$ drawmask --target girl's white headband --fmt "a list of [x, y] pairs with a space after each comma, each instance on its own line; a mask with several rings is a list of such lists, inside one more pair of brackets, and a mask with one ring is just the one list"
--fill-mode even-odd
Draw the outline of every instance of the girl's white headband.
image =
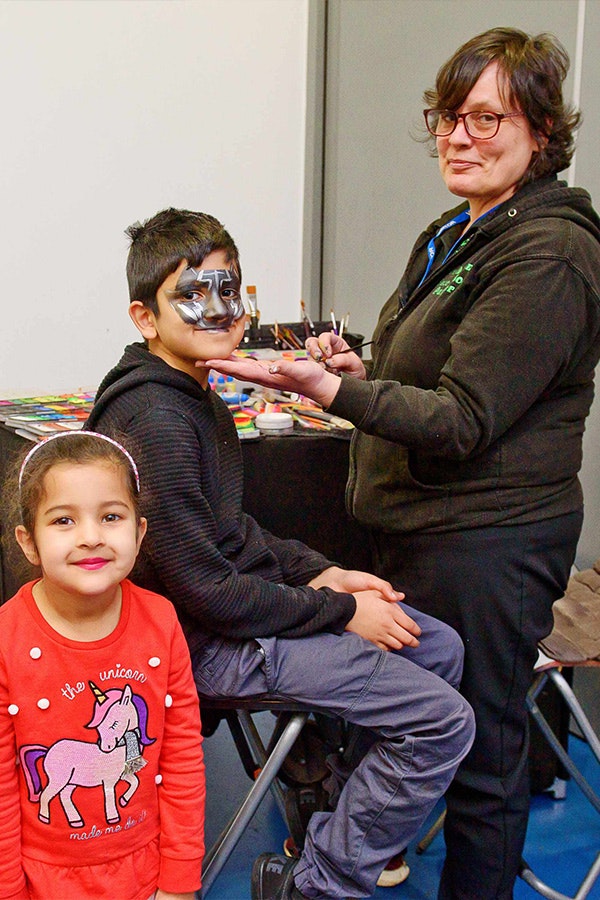
[[127, 459], [132, 469], [134, 474], [137, 492], [140, 493], [140, 482], [139, 473], [135, 462], [129, 452], [119, 443], [106, 435], [100, 433], [89, 431], [74, 431], [70, 432], [63, 432], [52, 435], [35, 444], [27, 454], [21, 466], [19, 476], [19, 488], [21, 488], [22, 481], [25, 469], [31, 458], [38, 450], [49, 442], [60, 438], [61, 439], [73, 437], [88, 436], [98, 438], [109, 443], [122, 452]]

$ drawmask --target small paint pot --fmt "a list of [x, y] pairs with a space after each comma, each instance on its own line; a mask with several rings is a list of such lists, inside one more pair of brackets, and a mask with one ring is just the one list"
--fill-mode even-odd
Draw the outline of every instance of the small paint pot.
[[261, 434], [268, 435], [279, 435], [292, 433], [294, 428], [293, 417], [288, 413], [283, 413], [262, 413], [256, 416], [254, 422], [255, 426], [260, 430]]

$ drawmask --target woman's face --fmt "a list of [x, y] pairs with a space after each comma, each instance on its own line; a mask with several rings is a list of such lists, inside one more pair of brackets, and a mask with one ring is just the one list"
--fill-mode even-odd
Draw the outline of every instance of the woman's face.
[[[514, 194], [517, 184], [528, 168], [532, 154], [538, 147], [525, 116], [502, 120], [496, 136], [487, 140], [475, 139], [469, 136], [461, 118], [452, 134], [436, 139], [441, 174], [450, 192], [469, 201], [472, 221]], [[488, 111], [499, 113], [517, 113], [519, 109], [505, 106], [498, 85], [498, 63], [492, 63], [485, 68], [461, 107], [455, 112]]]

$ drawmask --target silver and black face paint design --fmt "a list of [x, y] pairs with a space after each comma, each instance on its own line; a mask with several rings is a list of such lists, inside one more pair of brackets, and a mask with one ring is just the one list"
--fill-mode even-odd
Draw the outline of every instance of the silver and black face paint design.
[[185, 323], [199, 330], [227, 330], [246, 313], [241, 296], [239, 275], [233, 268], [205, 270], [188, 267], [180, 275], [175, 290], [166, 292], [171, 305]]

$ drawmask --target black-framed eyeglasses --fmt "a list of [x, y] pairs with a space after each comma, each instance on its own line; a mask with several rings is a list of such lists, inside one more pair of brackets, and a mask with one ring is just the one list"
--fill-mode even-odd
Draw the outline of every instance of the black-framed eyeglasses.
[[458, 113], [451, 110], [425, 109], [423, 112], [427, 129], [434, 137], [448, 136], [454, 132], [460, 119], [462, 119], [466, 131], [469, 136], [476, 139], [484, 140], [494, 138], [498, 132], [501, 123], [504, 119], [518, 117], [524, 115], [522, 112], [503, 114], [484, 110], [472, 111], [465, 113]]

